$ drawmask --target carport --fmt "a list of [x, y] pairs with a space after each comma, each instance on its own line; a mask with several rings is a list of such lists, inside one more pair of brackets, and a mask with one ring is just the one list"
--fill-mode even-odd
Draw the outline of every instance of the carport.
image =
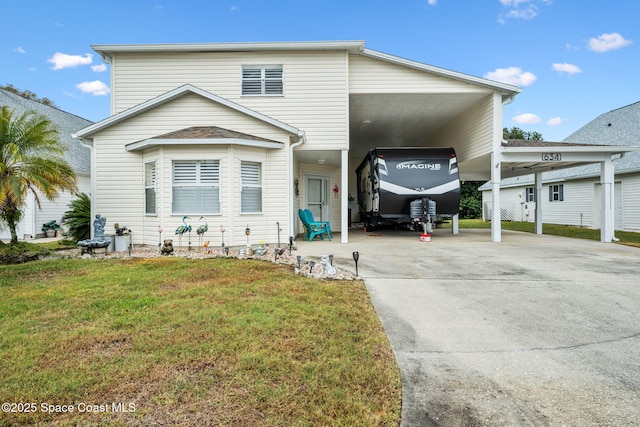
[[[613, 241], [614, 235], [614, 174], [613, 161], [622, 157], [626, 153], [634, 150], [638, 147], [607, 145], [598, 145], [565, 143], [538, 141], [510, 140], [502, 142], [501, 146], [493, 153], [492, 162], [491, 190], [493, 207], [491, 220], [492, 224], [492, 241], [501, 242], [500, 179], [531, 174], [535, 174], [535, 195], [536, 201], [542, 194], [542, 173], [555, 170], [596, 163], [601, 163], [600, 182], [602, 186], [601, 242], [609, 243]], [[535, 216], [535, 234], [542, 234], [542, 203], [536, 203]]]
[[[635, 147], [602, 146], [541, 142], [503, 140], [503, 110], [521, 90], [517, 87], [445, 69], [367, 49], [363, 47], [350, 51], [349, 74], [349, 150], [331, 152], [299, 152], [300, 158], [311, 161], [321, 155], [323, 164], [339, 166], [341, 170], [341, 188], [348, 188], [349, 192], [342, 192], [341, 226], [343, 243], [348, 243], [348, 194], [355, 194], [355, 169], [369, 149], [375, 147], [453, 147], [457, 155], [461, 180], [490, 181], [494, 190], [498, 190], [502, 178], [535, 173], [537, 194], [542, 192], [541, 172], [593, 163], [602, 163], [601, 181], [603, 185], [602, 242], [611, 242], [613, 238], [613, 189], [614, 175], [612, 161]], [[500, 191], [492, 191], [493, 211], [491, 241], [501, 242], [500, 205]], [[537, 203], [536, 218], [536, 232], [542, 233], [542, 207]]]

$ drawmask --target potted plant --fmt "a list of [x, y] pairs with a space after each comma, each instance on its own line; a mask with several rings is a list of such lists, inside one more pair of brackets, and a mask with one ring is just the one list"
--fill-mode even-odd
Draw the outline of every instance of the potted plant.
[[42, 229], [45, 233], [47, 238], [48, 237], [56, 237], [57, 233], [57, 231], [61, 231], [62, 227], [58, 224], [57, 224], [56, 220], [53, 220], [43, 224]]

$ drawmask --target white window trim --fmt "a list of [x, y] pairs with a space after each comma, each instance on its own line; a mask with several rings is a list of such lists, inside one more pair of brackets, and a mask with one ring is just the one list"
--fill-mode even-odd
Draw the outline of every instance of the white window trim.
[[[222, 163], [220, 159], [204, 159], [182, 158], [171, 159], [171, 214], [174, 215], [222, 215], [222, 202], [221, 185], [222, 181], [221, 177], [222, 173], [221, 171]], [[218, 189], [218, 197], [217, 201], [219, 209], [219, 212], [207, 211], [176, 211], [174, 204], [174, 193], [176, 185], [175, 180], [175, 164], [181, 162], [194, 162], [198, 165], [202, 162], [217, 162], [218, 166], [217, 182], [213, 183], [204, 183], [200, 182], [201, 172], [201, 167], [196, 165], [196, 183], [182, 186], [193, 187], [213, 187]]]
[[[241, 194], [240, 201], [240, 215], [262, 215], [264, 212], [264, 203], [263, 180], [263, 163], [257, 161], [245, 160], [241, 160], [240, 165], [240, 190]], [[245, 187], [252, 188], [260, 188], [260, 211], [243, 211], [242, 200], [242, 192]], [[258, 168], [258, 184], [252, 183], [245, 183], [243, 180], [243, 165], [256, 165]]]
[[[282, 64], [246, 64], [241, 66], [241, 88], [240, 92], [242, 97], [283, 97], [285, 92], [284, 81], [285, 81], [284, 68]], [[260, 69], [261, 74], [260, 81], [260, 93], [245, 93], [243, 88], [245, 80], [244, 73], [245, 68], [250, 69]], [[280, 67], [281, 75], [280, 79], [268, 79], [276, 81], [279, 80], [281, 84], [281, 93], [266, 93], [266, 87], [265, 83], [267, 79], [265, 75], [265, 71], [270, 68], [275, 68]]]
[[[158, 205], [157, 182], [157, 163], [154, 159], [154, 161], [146, 162], [144, 164], [144, 208], [145, 216], [158, 216]], [[147, 199], [147, 190], [153, 189], [154, 203], [154, 212], [148, 212]], [[150, 185], [147, 181], [147, 166], [152, 166], [152, 181]]]

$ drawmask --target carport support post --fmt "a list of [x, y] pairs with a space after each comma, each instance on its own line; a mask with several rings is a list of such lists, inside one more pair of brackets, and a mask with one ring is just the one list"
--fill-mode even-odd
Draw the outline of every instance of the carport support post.
[[542, 173], [538, 171], [535, 175], [535, 201], [534, 199], [535, 207], [535, 234], [543, 234], [542, 207]]
[[501, 172], [501, 157], [500, 153], [497, 153], [495, 148], [491, 155], [491, 174], [492, 196], [491, 234], [492, 238], [492, 242], [501, 242], [501, 215], [500, 194]]
[[458, 235], [459, 233], [459, 214], [455, 214], [452, 218], [452, 234], [454, 235]]
[[348, 243], [348, 210], [349, 206], [348, 195], [348, 177], [349, 165], [348, 150], [341, 150], [341, 243]]
[[614, 235], [614, 191], [613, 187], [614, 177], [614, 173], [613, 164], [611, 158], [607, 158], [601, 165], [601, 175], [600, 177], [602, 190], [601, 241], [607, 243], [612, 242]]

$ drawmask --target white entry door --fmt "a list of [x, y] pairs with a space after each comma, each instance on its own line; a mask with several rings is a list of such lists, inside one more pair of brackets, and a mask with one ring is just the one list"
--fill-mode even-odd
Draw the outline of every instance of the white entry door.
[[306, 195], [306, 208], [310, 210], [313, 214], [315, 221], [329, 221], [329, 177], [324, 176], [308, 175], [306, 179], [305, 191]]

